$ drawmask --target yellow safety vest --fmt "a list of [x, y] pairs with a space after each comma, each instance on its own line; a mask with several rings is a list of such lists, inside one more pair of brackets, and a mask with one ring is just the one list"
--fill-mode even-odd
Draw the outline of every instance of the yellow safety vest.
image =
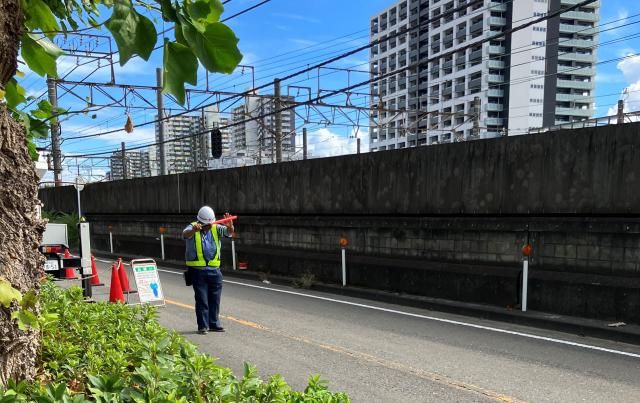
[[[189, 267], [204, 267], [208, 266], [213, 267], [220, 267], [220, 244], [217, 232], [217, 227], [212, 226], [211, 230], [214, 240], [216, 247], [216, 253], [215, 257], [207, 262], [204, 257], [202, 245], [202, 240], [200, 231], [196, 231], [193, 238], [195, 243], [196, 256], [196, 260], [186, 261], [186, 265]], [[193, 222], [192, 225], [196, 225], [196, 222]]]

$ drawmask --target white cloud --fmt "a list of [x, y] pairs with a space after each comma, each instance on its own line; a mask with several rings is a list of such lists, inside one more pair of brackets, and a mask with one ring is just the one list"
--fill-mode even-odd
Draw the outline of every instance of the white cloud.
[[[640, 111], [640, 56], [631, 56], [618, 63], [617, 67], [622, 73], [626, 81], [629, 85], [622, 91], [620, 99], [624, 100], [624, 113]], [[608, 111], [608, 116], [613, 116], [617, 114], [617, 103], [611, 106]], [[636, 117], [634, 117], [634, 121], [640, 120]]]
[[[357, 151], [357, 141], [355, 137], [356, 131], [352, 130], [349, 136], [338, 134], [333, 132], [327, 128], [323, 128], [309, 133], [308, 138], [308, 153], [311, 158], [326, 157], [348, 154], [355, 154]], [[361, 129], [356, 132], [361, 141], [361, 152], [368, 152], [368, 129]], [[300, 143], [296, 146], [300, 147], [302, 142], [301, 136], [297, 136]]]
[[[621, 97], [624, 101], [624, 112], [627, 113], [632, 112], [636, 112], [640, 111], [640, 80], [628, 86], [622, 93]], [[609, 116], [615, 116], [617, 113], [617, 104], [610, 107], [607, 114]], [[630, 120], [636, 121], [640, 121], [640, 116], [635, 116]]]
[[634, 57], [629, 57], [623, 60], [617, 64], [617, 67], [623, 74], [628, 83], [634, 83], [640, 81], [640, 56], [632, 56]]

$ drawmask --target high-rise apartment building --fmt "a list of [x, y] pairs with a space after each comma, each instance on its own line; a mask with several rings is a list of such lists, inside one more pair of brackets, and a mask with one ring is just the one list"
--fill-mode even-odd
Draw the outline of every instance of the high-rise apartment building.
[[[208, 169], [211, 156], [211, 141], [210, 130], [214, 127], [220, 127], [222, 134], [223, 152], [229, 152], [230, 146], [229, 128], [226, 127], [228, 120], [220, 117], [219, 113], [215, 107], [209, 107], [199, 114], [174, 116], [164, 121], [165, 156], [167, 173], [169, 174], [189, 172]], [[152, 172], [155, 176], [160, 174], [160, 155], [158, 146], [154, 146], [150, 151], [152, 166]], [[156, 141], [159, 141], [159, 126], [156, 122]]]
[[[599, 19], [600, 2], [596, 1], [584, 7], [541, 22], [495, 40], [482, 42], [487, 38], [543, 16], [549, 12], [575, 5], [579, 0], [486, 0], [480, 3], [469, 0], [401, 0], [371, 19], [370, 41], [383, 40], [369, 50], [372, 75], [387, 75], [371, 84], [372, 103], [379, 110], [372, 113], [370, 147], [372, 151], [523, 133], [529, 129], [582, 120], [592, 117], [594, 111], [595, 71], [597, 40], [596, 25]], [[393, 36], [406, 28], [410, 31], [400, 36]]]
[[[138, 150], [133, 151], [125, 151], [126, 173], [126, 178], [129, 179], [143, 177], [148, 177], [152, 175], [150, 164], [150, 155], [148, 151]], [[110, 159], [110, 165], [109, 180], [117, 180], [124, 179], [123, 162], [122, 154], [120, 151], [112, 152]]]
[[[243, 156], [255, 158], [258, 164], [275, 161], [276, 144], [275, 139], [276, 119], [273, 113], [276, 109], [273, 96], [262, 96], [254, 95], [245, 97], [245, 104], [233, 109], [231, 121], [233, 125], [230, 129], [231, 147], [233, 156]], [[282, 157], [284, 161], [291, 160], [295, 153], [295, 114], [294, 109], [281, 112], [282, 130]], [[285, 106], [287, 102], [294, 102], [294, 97], [285, 96], [281, 98], [281, 108]]]

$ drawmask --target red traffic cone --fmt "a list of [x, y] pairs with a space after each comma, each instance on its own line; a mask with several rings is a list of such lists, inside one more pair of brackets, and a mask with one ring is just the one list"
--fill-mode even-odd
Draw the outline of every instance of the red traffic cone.
[[92, 286], [103, 286], [104, 284], [100, 282], [100, 281], [95, 261], [94, 257], [92, 254], [91, 258], [92, 276], [90, 282]]
[[[64, 279], [76, 279], [75, 272], [74, 274], [74, 269], [71, 267], [64, 267], [64, 271], [63, 276]], [[68, 249], [65, 249], [64, 256], [63, 256], [66, 260], [66, 258], [70, 258], [72, 257]]]
[[118, 272], [119, 272], [118, 267], [116, 262], [112, 266], [111, 280], [109, 300], [110, 303], [122, 302], [123, 303], [125, 302], [121, 284]]
[[122, 261], [122, 259], [119, 259], [119, 268], [118, 273], [119, 271], [120, 282], [122, 287], [122, 291], [127, 293], [131, 292], [127, 274], [126, 269]]

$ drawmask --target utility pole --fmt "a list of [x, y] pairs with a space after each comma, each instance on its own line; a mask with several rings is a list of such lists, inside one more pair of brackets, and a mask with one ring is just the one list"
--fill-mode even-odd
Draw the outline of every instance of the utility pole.
[[157, 67], [156, 71], [157, 85], [157, 97], [158, 131], [160, 167], [160, 175], [167, 175], [166, 162], [165, 148], [164, 139], [164, 118], [163, 95], [162, 96], [163, 80], [162, 69]]
[[473, 102], [473, 126], [472, 133], [474, 137], [479, 137], [480, 131], [480, 97], [475, 96]]
[[204, 135], [206, 134], [205, 114], [204, 107], [201, 110], [200, 124], [201, 134], [197, 136], [191, 138], [192, 144], [193, 171], [201, 170], [203, 166], [202, 162], [203, 158], [201, 158], [203, 151], [206, 156], [212, 154], [206, 152], [205, 141]]
[[121, 142], [121, 151], [122, 165], [122, 169], [123, 179], [127, 179], [126, 155], [125, 142]]
[[276, 162], [279, 163], [282, 161], [282, 121], [281, 112], [278, 111], [281, 109], [281, 101], [280, 97], [281, 91], [280, 84], [280, 80], [276, 78], [274, 81], [275, 112], [275, 126], [276, 124], [275, 133], [276, 159]]
[[361, 152], [361, 139], [359, 138], [357, 138], [357, 154], [360, 154]]
[[303, 159], [306, 160], [307, 158], [307, 127], [303, 128]]
[[[60, 126], [57, 121], [51, 124], [52, 151], [54, 179], [55, 186], [57, 187], [62, 185], [62, 162], [60, 146]], [[54, 109], [54, 110], [58, 107], [57, 96], [57, 86], [55, 80], [50, 77], [47, 78], [48, 94], [49, 101]]]
[[623, 100], [619, 100], [618, 102], [617, 117], [617, 124], [623, 124], [624, 122], [624, 102]]

